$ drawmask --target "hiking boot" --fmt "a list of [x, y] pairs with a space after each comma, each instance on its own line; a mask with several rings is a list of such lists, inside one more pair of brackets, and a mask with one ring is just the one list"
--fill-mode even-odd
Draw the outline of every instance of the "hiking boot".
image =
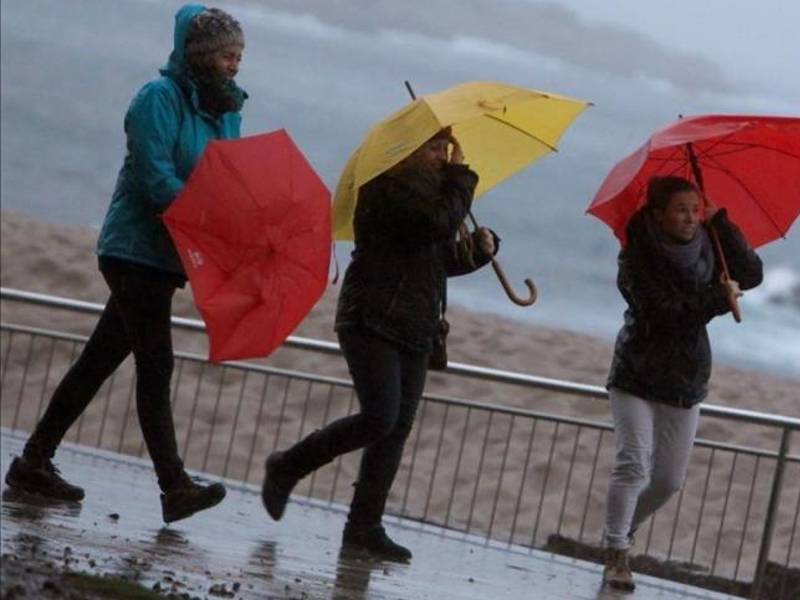
[[631, 570], [628, 563], [628, 549], [621, 549], [607, 548], [605, 551], [605, 567], [603, 573], [603, 582], [610, 587], [617, 590], [628, 591], [633, 591], [635, 587]]
[[273, 520], [277, 521], [282, 518], [290, 495], [298, 479], [286, 473], [280, 464], [286, 452], [276, 451], [269, 456], [265, 465], [265, 475], [262, 487], [262, 502], [267, 512]]
[[84, 490], [77, 486], [70, 484], [60, 476], [60, 472], [49, 459], [36, 460], [23, 456], [15, 457], [6, 475], [5, 480], [9, 487], [31, 494], [37, 494], [48, 498], [67, 501], [80, 502], [84, 497]]
[[197, 512], [214, 506], [222, 501], [226, 494], [226, 488], [220, 483], [215, 483], [208, 485], [199, 485], [186, 475], [161, 495], [162, 514], [165, 524], [187, 518]]
[[378, 526], [367, 529], [360, 529], [348, 523], [343, 531], [342, 545], [343, 549], [368, 553], [372, 557], [378, 559], [405, 563], [411, 561], [412, 555], [410, 550], [398, 544], [388, 537], [383, 526]]

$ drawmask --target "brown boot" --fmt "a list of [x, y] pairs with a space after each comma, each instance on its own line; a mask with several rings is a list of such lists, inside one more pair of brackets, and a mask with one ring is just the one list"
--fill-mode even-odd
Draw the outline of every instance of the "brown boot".
[[633, 591], [635, 587], [631, 570], [628, 561], [628, 553], [627, 549], [621, 549], [607, 548], [605, 551], [605, 567], [603, 573], [603, 582], [611, 588], [624, 591]]

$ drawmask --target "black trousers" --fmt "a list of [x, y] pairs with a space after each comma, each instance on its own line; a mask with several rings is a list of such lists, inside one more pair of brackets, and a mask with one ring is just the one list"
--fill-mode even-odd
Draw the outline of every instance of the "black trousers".
[[43, 416], [26, 444], [25, 456], [51, 459], [66, 433], [90, 403], [103, 383], [118, 367], [132, 351], [136, 367], [136, 396], [138, 416], [147, 448], [154, 465], [160, 488], [166, 490], [183, 475], [183, 464], [178, 453], [170, 402], [170, 382], [174, 363], [170, 323], [172, 298], [177, 284], [153, 270], [115, 260], [112, 264], [101, 266], [101, 271], [111, 291], [111, 295], [96, 327], [79, 358], [58, 385]]
[[388, 495], [401, 461], [404, 445], [413, 425], [417, 409], [424, 387], [427, 372], [428, 354], [405, 351], [394, 344], [367, 331], [351, 328], [340, 330], [338, 337], [351, 374], [360, 406], [360, 412], [333, 422], [294, 445], [285, 453], [285, 463], [292, 475], [299, 478], [330, 462], [340, 455], [360, 448], [364, 449], [348, 520], [354, 527], [366, 529], [380, 525]]

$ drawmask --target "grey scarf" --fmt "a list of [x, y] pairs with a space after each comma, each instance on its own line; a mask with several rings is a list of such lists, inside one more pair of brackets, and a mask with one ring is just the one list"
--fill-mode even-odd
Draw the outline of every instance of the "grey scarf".
[[699, 284], [707, 284], [711, 279], [715, 265], [715, 260], [713, 248], [709, 235], [704, 226], [699, 226], [692, 240], [685, 243], [677, 243], [664, 234], [652, 216], [648, 215], [648, 227], [652, 233], [659, 251], [673, 267], [675, 267], [684, 279]]

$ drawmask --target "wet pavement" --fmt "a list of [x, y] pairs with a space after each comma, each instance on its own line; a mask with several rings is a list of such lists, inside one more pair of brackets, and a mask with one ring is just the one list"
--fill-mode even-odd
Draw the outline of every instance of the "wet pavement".
[[[149, 462], [64, 443], [55, 460], [65, 478], [86, 488], [87, 495], [82, 504], [55, 504], [16, 495], [2, 483], [2, 552], [4, 560], [15, 556], [19, 561], [42, 556], [59, 569], [123, 576], [153, 588], [193, 598], [382, 600], [387, 599], [570, 599], [635, 598], [640, 599], [729, 598], [733, 597], [639, 575], [635, 594], [621, 594], [600, 589], [601, 566], [522, 548], [491, 547], [481, 541], [414, 522], [389, 520], [387, 529], [398, 541], [411, 548], [415, 556], [409, 565], [381, 562], [339, 553], [340, 537], [345, 518], [343, 509], [308, 501], [292, 502], [280, 524], [267, 519], [256, 488], [230, 483], [225, 501], [219, 506], [167, 527], [162, 524], [158, 491]], [[23, 438], [4, 429], [0, 436], [0, 463], [4, 474], [12, 455], [20, 453]]]

